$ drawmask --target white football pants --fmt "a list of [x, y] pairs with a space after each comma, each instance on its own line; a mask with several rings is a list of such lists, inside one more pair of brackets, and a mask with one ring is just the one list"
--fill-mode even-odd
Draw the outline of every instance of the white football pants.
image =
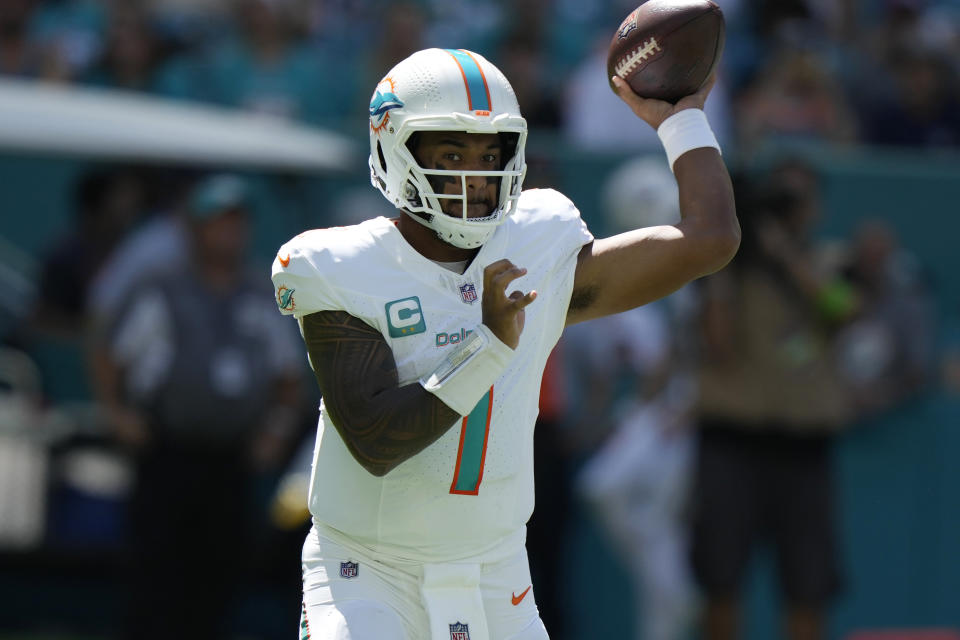
[[526, 551], [522, 546], [506, 560], [485, 563], [481, 557], [475, 562], [439, 564], [435, 565], [396, 561], [377, 556], [368, 549], [352, 544], [338, 536], [335, 541], [314, 527], [307, 536], [302, 557], [304, 594], [300, 630], [300, 640], [448, 640], [456, 638], [475, 640], [549, 640], [535, 604]]

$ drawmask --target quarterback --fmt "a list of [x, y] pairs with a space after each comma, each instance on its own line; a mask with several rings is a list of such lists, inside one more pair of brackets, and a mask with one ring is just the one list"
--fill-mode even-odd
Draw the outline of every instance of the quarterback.
[[339, 640], [542, 640], [548, 637], [537, 611], [525, 550], [525, 525], [533, 510], [533, 434], [541, 377], [548, 356], [566, 325], [623, 311], [665, 296], [687, 282], [725, 266], [739, 246], [739, 232], [729, 177], [702, 109], [711, 84], [675, 104], [639, 98], [617, 77], [617, 92], [636, 115], [658, 131], [679, 187], [682, 220], [675, 225], [646, 228], [595, 240], [571, 201], [553, 189], [523, 190], [527, 128], [511, 86], [500, 71], [480, 55], [464, 50], [429, 49], [415, 53], [395, 66], [376, 87], [369, 106], [371, 183], [399, 209], [397, 219], [375, 218], [354, 226], [306, 231], [279, 248], [272, 275], [279, 310], [297, 318], [323, 398], [313, 461], [309, 505], [314, 524], [304, 545], [301, 637]]

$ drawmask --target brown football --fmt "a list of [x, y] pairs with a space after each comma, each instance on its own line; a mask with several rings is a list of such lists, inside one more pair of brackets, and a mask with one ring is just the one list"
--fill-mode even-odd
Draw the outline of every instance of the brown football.
[[622, 77], [638, 95], [649, 98], [656, 98], [674, 103], [682, 97], [696, 92], [710, 76], [720, 59], [725, 40], [725, 26], [723, 14], [718, 6], [709, 0], [648, 0], [628, 15], [612, 38], [608, 56], [608, 79], [614, 75]]

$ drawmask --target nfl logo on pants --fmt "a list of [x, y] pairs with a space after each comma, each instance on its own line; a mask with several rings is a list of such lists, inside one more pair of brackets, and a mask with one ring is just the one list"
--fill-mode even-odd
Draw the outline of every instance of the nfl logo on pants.
[[470, 636], [469, 637], [468, 625], [458, 622], [449, 625], [451, 640], [469, 640]]
[[342, 562], [340, 566], [340, 576], [346, 579], [357, 577], [358, 573], [358, 563], [352, 562], [346, 561], [348, 562]]

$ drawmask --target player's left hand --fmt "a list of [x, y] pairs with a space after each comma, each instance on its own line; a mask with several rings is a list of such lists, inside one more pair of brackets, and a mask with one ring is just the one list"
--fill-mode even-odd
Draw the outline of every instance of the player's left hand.
[[716, 74], [712, 74], [697, 92], [679, 100], [675, 105], [665, 101], [642, 97], [636, 94], [625, 80], [615, 75], [612, 80], [618, 95], [631, 109], [635, 114], [646, 122], [656, 130], [670, 116], [685, 109], [693, 108], [702, 110], [706, 100], [716, 80]]
[[525, 323], [525, 308], [537, 298], [537, 291], [531, 291], [525, 294], [521, 291], [515, 290], [508, 295], [506, 291], [511, 282], [526, 274], [528, 270], [516, 266], [509, 259], [501, 259], [484, 268], [484, 288], [481, 302], [483, 322], [498, 339], [512, 349], [516, 349]]

